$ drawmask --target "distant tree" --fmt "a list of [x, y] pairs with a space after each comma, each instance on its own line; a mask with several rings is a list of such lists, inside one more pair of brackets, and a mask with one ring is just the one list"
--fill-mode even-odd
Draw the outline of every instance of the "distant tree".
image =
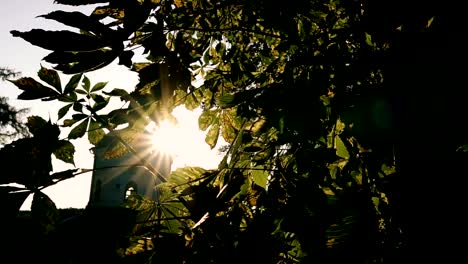
[[[23, 137], [28, 135], [27, 129], [25, 125], [21, 120], [28, 111], [27, 109], [17, 109], [9, 104], [8, 103], [8, 98], [4, 97], [0, 97], [0, 145], [4, 144], [11, 140], [19, 137]], [[9, 78], [18, 77], [19, 73], [14, 71], [7, 68], [0, 68], [0, 80], [4, 81]]]

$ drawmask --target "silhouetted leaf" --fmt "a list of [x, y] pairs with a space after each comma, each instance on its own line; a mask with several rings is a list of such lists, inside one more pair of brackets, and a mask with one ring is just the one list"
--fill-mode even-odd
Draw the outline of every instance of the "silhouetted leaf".
[[41, 233], [46, 234], [50, 233], [55, 229], [55, 225], [58, 220], [59, 215], [56, 207], [53, 201], [45, 194], [39, 191], [34, 193], [31, 209], [31, 215], [35, 222], [39, 224]]
[[84, 76], [82, 83], [82, 85], [83, 89], [87, 92], [89, 92], [90, 86], [90, 81], [88, 77], [86, 76]]
[[75, 176], [74, 173], [78, 171], [78, 169], [71, 169], [69, 170], [62, 171], [55, 173], [54, 172], [51, 176], [52, 179], [57, 180], [65, 180], [71, 178]]
[[57, 144], [57, 148], [55, 149], [54, 154], [56, 158], [63, 161], [74, 165], [74, 156], [75, 150], [74, 146], [70, 141], [66, 140], [59, 140]]
[[82, 137], [86, 132], [88, 126], [89, 120], [87, 117], [85, 120], [84, 120], [76, 126], [71, 130], [68, 136], [68, 139], [76, 139]]
[[109, 98], [104, 98], [104, 97], [100, 95], [92, 94], [92, 97], [95, 102], [95, 103], [92, 107], [93, 110], [97, 112], [98, 111], [106, 107], [109, 101]]
[[101, 90], [106, 86], [108, 82], [99, 82], [97, 83], [92, 87], [91, 92], [95, 92]]
[[[58, 138], [60, 133], [59, 127], [55, 124], [53, 124], [49, 121], [44, 120], [42, 117], [36, 116], [28, 116], [27, 126], [29, 130], [35, 137], [45, 139], [49, 139], [49, 140]], [[50, 142], [48, 143], [52, 143], [54, 142]]]
[[96, 35], [111, 36], [114, 32], [113, 30], [101, 23], [96, 19], [79, 12], [67, 12], [58, 10], [60, 11], [55, 11], [48, 14], [39, 16], [39, 17], [43, 17], [47, 19], [51, 19], [72, 27], [78, 28], [86, 31], [95, 33]]
[[111, 0], [55, 0], [54, 3], [59, 4], [74, 6], [76, 6], [92, 4], [107, 3], [113, 1]]
[[54, 96], [58, 95], [58, 93], [54, 90], [53, 89], [43, 85], [32, 78], [28, 77], [24, 77], [26, 78], [21, 78], [17, 80], [11, 81], [14, 84], [20, 89], [24, 91], [18, 96], [18, 99], [27, 100], [32, 100], [37, 99]]
[[44, 60], [48, 62], [58, 64], [54, 68], [61, 71], [66, 74], [72, 74], [84, 72], [93, 71], [101, 68], [109, 64], [116, 58], [120, 51], [124, 47], [123, 46], [114, 46], [112, 50], [107, 49], [103, 49], [85, 52], [71, 52], [55, 51], [44, 57]]
[[83, 74], [81, 73], [73, 75], [67, 84], [64, 90], [64, 94], [67, 94], [75, 90], [77, 86], [80, 81]]
[[66, 115], [73, 104], [69, 104], [67, 105], [66, 105], [59, 109], [58, 114], [58, 120], [59, 120], [65, 116]]
[[61, 81], [58, 73], [57, 72], [57, 71], [45, 68], [41, 66], [41, 69], [39, 70], [38, 75], [40, 79], [53, 87], [60, 93], [62, 92]]
[[68, 31], [48, 31], [40, 29], [33, 29], [27, 32], [21, 32], [14, 30], [10, 33], [15, 37], [20, 37], [34, 45], [41, 47], [48, 50], [57, 51], [94, 51], [104, 47], [109, 46], [109, 43], [101, 40], [99, 38], [88, 35], [81, 34]]

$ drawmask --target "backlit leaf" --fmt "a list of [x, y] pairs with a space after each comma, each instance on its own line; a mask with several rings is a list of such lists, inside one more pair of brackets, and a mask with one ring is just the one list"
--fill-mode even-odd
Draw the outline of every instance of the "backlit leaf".
[[32, 78], [28, 77], [24, 77], [26, 78], [21, 78], [17, 80], [11, 81], [14, 84], [20, 89], [24, 91], [18, 96], [18, 99], [27, 100], [32, 100], [37, 99], [54, 96], [58, 95], [58, 93], [54, 90], [53, 89], [43, 85]]
[[86, 76], [85, 75], [82, 82], [82, 86], [84, 90], [88, 92], [90, 88], [90, 81], [88, 77]]
[[81, 138], [86, 132], [88, 126], [89, 120], [87, 117], [85, 120], [84, 120], [76, 126], [71, 130], [68, 136], [69, 139], [74, 139]]
[[41, 233], [46, 234], [50, 233], [55, 229], [55, 225], [58, 220], [59, 214], [57, 209], [53, 201], [45, 194], [39, 191], [34, 193], [31, 209], [31, 215], [35, 222], [39, 224]]
[[336, 154], [340, 157], [347, 159], [350, 157], [349, 153], [346, 146], [342, 140], [339, 136], [336, 136], [335, 138], [336, 150]]
[[97, 83], [92, 87], [91, 92], [95, 92], [101, 90], [106, 86], [108, 82], [99, 82]]
[[255, 166], [252, 171], [251, 169], [251, 174], [253, 182], [259, 186], [265, 189], [266, 189], [268, 178], [268, 171], [264, 170], [264, 167], [262, 166]]
[[74, 165], [74, 156], [75, 150], [74, 146], [70, 141], [66, 140], [60, 140], [58, 143], [57, 147], [54, 152], [53, 152], [56, 158], [63, 161], [64, 162], [69, 163]]
[[64, 90], [64, 94], [67, 94], [75, 90], [77, 86], [80, 81], [83, 74], [81, 73], [73, 75], [67, 84]]
[[59, 51], [93, 51], [110, 45], [108, 42], [101, 41], [99, 38], [88, 35], [81, 34], [69, 31], [48, 31], [40, 29], [33, 29], [26, 32], [21, 32], [14, 30], [10, 33], [15, 37], [20, 37], [34, 45], [48, 50]]
[[59, 120], [65, 116], [66, 115], [73, 104], [69, 104], [67, 105], [66, 105], [59, 109], [58, 114], [58, 120]]
[[61, 81], [58, 73], [57, 72], [57, 71], [45, 68], [41, 66], [41, 69], [39, 70], [38, 75], [40, 79], [53, 87], [60, 93], [62, 92]]
[[219, 131], [220, 129], [219, 122], [217, 119], [210, 128], [206, 135], [205, 140], [205, 141], [211, 148], [212, 149], [216, 146], [219, 136]]
[[219, 112], [219, 110], [206, 110], [208, 111], [204, 111], [199, 117], [198, 120], [199, 128], [203, 131], [205, 131], [213, 122], [217, 116]]
[[100, 123], [94, 120], [91, 120], [88, 131], [88, 139], [91, 144], [96, 145], [104, 138], [105, 134], [105, 133]]

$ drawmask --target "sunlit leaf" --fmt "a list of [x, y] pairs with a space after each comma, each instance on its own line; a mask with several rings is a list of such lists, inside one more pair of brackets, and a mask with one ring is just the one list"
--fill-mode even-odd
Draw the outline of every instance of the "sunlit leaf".
[[253, 182], [259, 186], [265, 189], [266, 189], [268, 178], [269, 173], [267, 172], [269, 171], [265, 170], [263, 166], [257, 166], [253, 168], [250, 173], [252, 177]]
[[220, 129], [219, 122], [217, 119], [210, 128], [206, 135], [205, 140], [205, 141], [211, 148], [212, 149], [216, 146], [219, 136]]
[[337, 136], [335, 138], [336, 150], [336, 154], [340, 157], [347, 159], [350, 157], [349, 153], [346, 146], [342, 140], [341, 137]]
[[74, 146], [70, 141], [66, 140], [59, 140], [57, 144], [57, 148], [55, 149], [54, 154], [56, 158], [63, 161], [74, 165], [74, 156], [75, 150]]
[[105, 134], [104, 130], [102, 128], [100, 123], [92, 119], [90, 122], [88, 134], [88, 139], [91, 144], [96, 145], [104, 138]]
[[198, 120], [199, 128], [203, 131], [205, 131], [213, 122], [219, 113], [219, 110], [206, 110], [208, 111], [204, 111], [199, 117]]
[[84, 120], [76, 126], [71, 130], [68, 136], [68, 139], [74, 139], [81, 138], [86, 132], [88, 126], [89, 120], [87, 117], [85, 120]]
[[53, 87], [60, 93], [62, 92], [61, 81], [58, 73], [57, 72], [57, 71], [45, 68], [41, 66], [41, 69], [39, 70], [38, 75], [40, 79]]

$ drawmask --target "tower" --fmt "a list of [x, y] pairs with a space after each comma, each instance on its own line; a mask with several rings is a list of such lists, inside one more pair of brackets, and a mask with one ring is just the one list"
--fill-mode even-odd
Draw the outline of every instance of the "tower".
[[149, 139], [150, 135], [143, 133], [129, 143], [139, 156], [139, 157], [128, 151], [123, 155], [117, 158], [107, 159], [105, 154], [111, 144], [118, 140], [113, 133], [108, 133], [93, 150], [94, 154], [94, 168], [92, 177], [90, 197], [88, 207], [116, 207], [121, 205], [127, 196], [135, 193], [153, 200], [157, 199], [154, 187], [161, 181], [145, 167], [140, 159], [141, 156], [154, 167], [158, 173], [166, 177], [170, 172], [172, 161], [170, 156], [153, 149]]

